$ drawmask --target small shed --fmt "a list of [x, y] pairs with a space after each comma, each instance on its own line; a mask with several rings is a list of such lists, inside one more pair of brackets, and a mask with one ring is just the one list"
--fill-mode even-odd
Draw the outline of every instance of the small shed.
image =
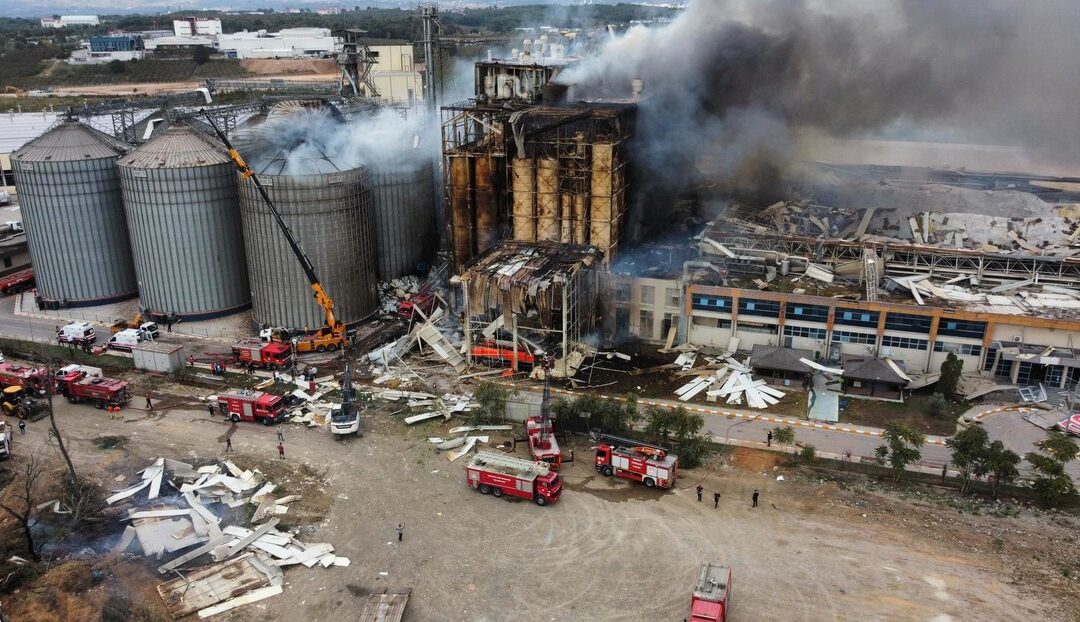
[[903, 393], [911, 380], [901, 368], [900, 364], [890, 358], [880, 358], [869, 356], [846, 355], [842, 358], [843, 376], [843, 391], [846, 395], [895, 401], [903, 401]]
[[751, 352], [750, 362], [751, 366], [758, 375], [783, 381], [785, 385], [794, 383], [801, 386], [805, 385], [808, 377], [812, 374], [813, 370], [799, 359], [814, 360], [814, 352], [806, 349], [799, 349], [759, 344], [755, 344]]
[[180, 371], [183, 366], [183, 358], [182, 353], [184, 346], [180, 344], [173, 344], [154, 341], [146, 341], [133, 346], [131, 350], [135, 369], [164, 373], [174, 373]]

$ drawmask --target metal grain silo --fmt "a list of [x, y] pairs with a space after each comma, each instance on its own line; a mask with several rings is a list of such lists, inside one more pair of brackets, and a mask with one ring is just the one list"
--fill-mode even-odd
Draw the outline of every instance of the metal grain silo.
[[371, 166], [372, 196], [378, 254], [378, 269], [381, 280], [388, 280], [416, 272], [418, 264], [435, 252], [434, 170], [432, 161], [403, 160]]
[[222, 149], [189, 125], [173, 125], [119, 160], [120, 176], [142, 307], [154, 312], [175, 313], [183, 319], [205, 319], [237, 312], [250, 306], [250, 291], [245, 262], [235, 166]]
[[[340, 171], [327, 159], [305, 163], [301, 168], [318, 172], [300, 175], [279, 174], [284, 170], [281, 160], [255, 167], [260, 180], [286, 223], [311, 261], [328, 294], [334, 299], [337, 318], [349, 324], [367, 318], [377, 310], [377, 268], [367, 175], [363, 167]], [[259, 324], [292, 329], [316, 329], [324, 324], [324, 314], [313, 298], [309, 282], [280, 229], [251, 181], [241, 179], [240, 184], [240, 203], [252, 296], [253, 319]]]
[[43, 299], [73, 306], [97, 305], [130, 298], [137, 294], [136, 280], [122, 201], [117, 161], [131, 147], [72, 119], [66, 119], [12, 154], [11, 158], [39, 294]]

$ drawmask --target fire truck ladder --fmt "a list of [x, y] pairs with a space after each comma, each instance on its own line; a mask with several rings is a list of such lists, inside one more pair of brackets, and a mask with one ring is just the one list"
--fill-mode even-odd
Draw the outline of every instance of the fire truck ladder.
[[603, 442], [614, 447], [627, 449], [640, 448], [648, 448], [668, 453], [668, 449], [659, 445], [651, 444], [643, 441], [594, 432], [589, 435], [594, 442]]
[[549, 470], [548, 465], [542, 462], [535, 462], [503, 454], [491, 452], [478, 452], [474, 458], [474, 463], [478, 465], [484, 465], [499, 466], [524, 472], [535, 470], [539, 471], [539, 475], [546, 475]]

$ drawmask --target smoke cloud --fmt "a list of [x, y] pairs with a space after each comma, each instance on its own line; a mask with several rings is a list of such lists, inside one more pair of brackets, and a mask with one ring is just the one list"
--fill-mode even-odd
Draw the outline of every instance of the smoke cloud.
[[929, 135], [972, 142], [1014, 145], [1056, 153], [1058, 161], [1080, 157], [1080, 79], [1080, 4], [1072, 0], [1043, 0], [1033, 3], [996, 0], [694, 0], [674, 22], [661, 28], [635, 27], [559, 79], [574, 84], [574, 98], [626, 97], [633, 78], [644, 80], [636, 149], [647, 169], [645, 198], [683, 189], [696, 176], [763, 186], [783, 176], [806, 132], [848, 137], [916, 129], [921, 139]]
[[268, 174], [295, 175], [326, 173], [360, 167], [393, 167], [400, 172], [406, 173], [431, 164], [437, 152], [432, 132], [421, 119], [389, 108], [357, 114], [349, 123], [329, 108], [301, 108], [271, 115], [265, 122], [239, 131], [236, 140], [238, 147], [256, 172]]

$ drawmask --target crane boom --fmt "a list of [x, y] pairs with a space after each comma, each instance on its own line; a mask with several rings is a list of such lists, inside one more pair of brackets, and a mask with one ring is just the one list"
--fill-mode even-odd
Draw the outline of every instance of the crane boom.
[[323, 287], [310, 260], [297, 241], [271, 199], [265, 188], [243, 159], [224, 133], [218, 127], [209, 113], [203, 112], [207, 120], [218, 137], [226, 147], [229, 156], [236, 165], [245, 179], [250, 179], [273, 216], [294, 254], [297, 258], [309, 281], [317, 303], [324, 311], [327, 326], [332, 330], [339, 330], [339, 324], [334, 313], [334, 303]]

